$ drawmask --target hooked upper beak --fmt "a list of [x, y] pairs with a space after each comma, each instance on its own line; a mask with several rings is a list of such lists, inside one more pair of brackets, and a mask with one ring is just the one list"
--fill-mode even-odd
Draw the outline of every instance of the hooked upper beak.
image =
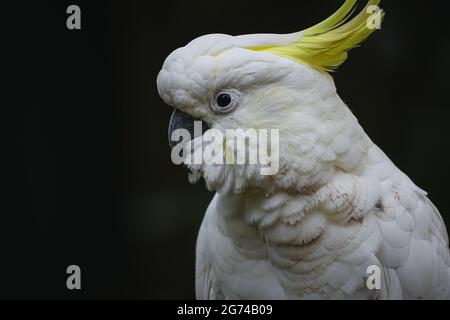
[[[171, 116], [169, 123], [168, 134], [169, 144], [172, 149], [180, 141], [172, 141], [172, 134], [175, 130], [180, 129], [186, 129], [190, 134], [191, 138], [195, 138], [194, 125], [194, 121], [201, 121], [195, 119], [191, 116], [176, 109], [175, 109]], [[202, 120], [202, 134], [208, 130], [209, 126]]]

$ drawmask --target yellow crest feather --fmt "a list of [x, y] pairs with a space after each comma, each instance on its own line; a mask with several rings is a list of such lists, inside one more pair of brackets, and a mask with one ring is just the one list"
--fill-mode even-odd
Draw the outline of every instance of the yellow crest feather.
[[[333, 71], [346, 60], [348, 51], [364, 41], [376, 28], [370, 27], [368, 20], [374, 12], [368, 12], [369, 7], [380, 3], [380, 0], [369, 0], [367, 4], [360, 13], [350, 20], [349, 19], [354, 10], [357, 0], [346, 0], [344, 4], [331, 16], [318, 24], [303, 31], [300, 36], [299, 40], [286, 46], [277, 46], [255, 47], [249, 49], [257, 51], [266, 52], [285, 57], [300, 63], [308, 65], [320, 71]], [[383, 18], [385, 12], [379, 11], [380, 18]]]

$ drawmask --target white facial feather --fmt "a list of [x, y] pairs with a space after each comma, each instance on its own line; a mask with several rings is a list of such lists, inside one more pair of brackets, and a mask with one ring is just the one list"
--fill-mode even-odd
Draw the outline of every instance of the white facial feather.
[[[199, 170], [205, 179], [208, 188], [225, 192], [244, 192], [248, 186], [262, 188], [269, 192], [276, 188], [301, 190], [326, 183], [334, 172], [336, 167], [350, 165], [356, 170], [371, 142], [363, 139], [364, 135], [356, 120], [337, 94], [333, 80], [329, 75], [312, 68], [272, 54], [254, 51], [237, 47], [239, 43], [243, 44], [243, 38], [220, 35], [209, 35], [193, 41], [185, 47], [175, 50], [166, 60], [158, 77], [158, 91], [166, 103], [200, 120], [206, 121], [210, 127], [222, 130], [239, 128], [246, 129], [280, 129], [280, 171], [274, 176], [263, 177], [258, 175], [256, 166], [232, 166], [190, 165], [191, 169]], [[224, 89], [237, 90], [241, 95], [241, 100], [236, 110], [228, 114], [216, 114], [211, 108], [210, 103], [215, 94]]]

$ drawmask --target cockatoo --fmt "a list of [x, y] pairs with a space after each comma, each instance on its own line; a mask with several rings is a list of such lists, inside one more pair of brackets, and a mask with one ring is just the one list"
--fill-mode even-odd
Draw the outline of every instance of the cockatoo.
[[377, 0], [370, 0], [360, 13], [351, 18], [357, 0], [347, 0], [331, 17], [304, 31], [288, 34], [260, 34], [236, 36], [213, 34], [200, 37], [171, 53], [165, 61], [157, 79], [158, 92], [164, 101], [175, 108], [170, 124], [170, 133], [182, 126], [192, 131], [194, 119], [202, 121], [205, 127], [218, 130], [245, 128], [279, 128], [279, 170], [271, 175], [262, 175], [259, 169], [263, 164], [187, 164], [193, 181], [203, 178], [208, 188], [216, 192], [207, 210], [199, 232], [196, 251], [196, 298], [201, 299], [444, 299], [450, 297], [450, 260], [447, 232], [442, 218], [423, 190], [419, 188], [371, 141], [347, 106], [339, 97], [330, 73], [346, 60], [348, 51], [366, 39], [376, 28], [373, 19], [384, 17]]

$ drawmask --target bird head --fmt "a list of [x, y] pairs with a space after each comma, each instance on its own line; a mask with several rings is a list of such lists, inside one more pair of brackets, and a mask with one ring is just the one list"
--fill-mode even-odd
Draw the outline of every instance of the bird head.
[[[194, 120], [202, 121], [204, 129], [210, 128], [222, 134], [224, 158], [229, 151], [226, 130], [270, 130], [277, 130], [278, 136], [268, 137], [268, 154], [277, 154], [278, 159], [270, 158], [266, 166], [276, 161], [276, 169], [270, 174], [261, 174], [262, 163], [228, 164], [187, 163], [192, 182], [203, 176], [208, 188], [222, 192], [243, 192], [251, 188], [258, 188], [270, 192], [277, 188], [301, 190], [311, 189], [324, 183], [336, 168], [349, 165], [364, 154], [363, 146], [355, 147], [352, 143], [358, 134], [357, 121], [339, 97], [330, 73], [345, 61], [349, 50], [365, 40], [377, 27], [372, 24], [383, 17], [383, 12], [378, 8], [379, 0], [370, 0], [360, 13], [353, 17], [356, 0], [346, 0], [342, 6], [329, 18], [306, 30], [289, 34], [261, 34], [234, 36], [219, 34], [212, 34], [196, 38], [185, 46], [174, 51], [167, 57], [157, 79], [158, 90], [161, 97], [167, 104], [175, 108], [169, 127], [169, 138], [173, 138], [173, 132], [183, 127], [192, 133]], [[203, 145], [204, 141], [198, 144], [192, 142], [203, 137], [199, 135], [183, 145]], [[342, 157], [351, 157], [350, 162]]]

